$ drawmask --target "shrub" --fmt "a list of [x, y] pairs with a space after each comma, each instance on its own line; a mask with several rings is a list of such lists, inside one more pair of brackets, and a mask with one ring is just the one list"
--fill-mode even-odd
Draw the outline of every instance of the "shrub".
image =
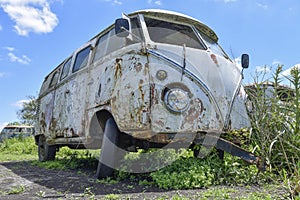
[[3, 141], [4, 142], [0, 144], [0, 152], [2, 152], [2, 153], [6, 152], [10, 154], [20, 155], [21, 154], [36, 154], [37, 152], [37, 148], [34, 142], [34, 138], [32, 137], [27, 137], [23, 138], [21, 137], [17, 137], [15, 138], [7, 139]]

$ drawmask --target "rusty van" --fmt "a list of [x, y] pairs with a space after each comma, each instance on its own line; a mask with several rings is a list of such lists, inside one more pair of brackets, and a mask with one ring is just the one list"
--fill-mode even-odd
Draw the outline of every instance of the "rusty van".
[[17, 138], [23, 138], [32, 136], [34, 133], [34, 128], [33, 126], [25, 125], [6, 125], [2, 130], [0, 134], [0, 142], [2, 142], [6, 139]]
[[219, 137], [223, 133], [232, 129], [250, 126], [243, 98], [244, 91], [242, 85], [243, 69], [248, 67], [249, 59], [248, 54], [243, 54], [241, 59], [242, 67], [238, 67], [223, 50], [218, 43], [218, 38], [214, 31], [203, 23], [191, 17], [170, 11], [156, 10], [141, 10], [127, 15], [123, 14], [115, 23], [108, 27], [75, 51], [45, 77], [39, 93], [35, 140], [38, 147], [39, 161], [53, 160], [60, 147], [65, 146], [72, 148], [102, 149], [96, 174], [98, 178], [111, 176], [119, 159], [118, 152], [123, 149], [126, 153], [137, 149], [162, 148], [171, 143], [170, 147], [180, 146], [187, 147], [199, 144], [214, 146], [222, 151], [226, 151], [251, 163], [258, 164], [260, 158]]

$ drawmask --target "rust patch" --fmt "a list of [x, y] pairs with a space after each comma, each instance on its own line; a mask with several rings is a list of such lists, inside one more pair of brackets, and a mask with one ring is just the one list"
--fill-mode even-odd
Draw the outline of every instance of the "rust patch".
[[122, 75], [122, 67], [121, 62], [122, 64], [122, 59], [121, 58], [117, 58], [116, 60], [115, 69], [115, 74], [114, 74], [116, 79], [120, 78]]
[[51, 131], [55, 131], [57, 124], [57, 120], [56, 122], [55, 118], [52, 118], [51, 122], [50, 123], [49, 130]]
[[143, 91], [143, 87], [142, 89], [144, 81], [141, 79], [139, 82], [139, 89], [142, 100], [142, 103], [144, 103], [145, 98], [144, 97], [145, 95]]
[[155, 94], [155, 85], [156, 84], [152, 83], [150, 85], [150, 92], [151, 98], [150, 96], [151, 102], [150, 104], [151, 108], [154, 104], [158, 104], [158, 101]]
[[192, 122], [197, 119], [198, 119], [199, 116], [199, 114], [200, 116], [203, 111], [204, 110], [202, 101], [198, 98], [194, 100], [193, 100], [192, 104], [193, 106], [189, 109], [187, 113], [186, 120], [188, 122]]
[[210, 56], [214, 63], [218, 66], [219, 66], [217, 58], [215, 54], [211, 54], [211, 56]]
[[140, 72], [142, 69], [142, 64], [140, 63], [138, 63], [134, 65], [135, 70], [138, 72]]
[[144, 71], [144, 75], [147, 75], [149, 72], [149, 64], [147, 63], [145, 63]]
[[220, 120], [220, 116], [217, 112], [216, 114], [216, 119], [219, 120]]
[[165, 123], [161, 121], [157, 121], [154, 123], [161, 127], [164, 127]]

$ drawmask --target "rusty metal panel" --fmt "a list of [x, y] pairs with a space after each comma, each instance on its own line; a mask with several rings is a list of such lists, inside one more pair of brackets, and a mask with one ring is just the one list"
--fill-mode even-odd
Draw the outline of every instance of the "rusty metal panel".
[[133, 54], [126, 54], [120, 59], [116, 63], [114, 69], [114, 88], [111, 101], [111, 109], [115, 119], [118, 123], [119, 128], [122, 130], [138, 131], [142, 131], [150, 128], [149, 120], [150, 104], [150, 94], [149, 75], [149, 71], [147, 61], [147, 57]]

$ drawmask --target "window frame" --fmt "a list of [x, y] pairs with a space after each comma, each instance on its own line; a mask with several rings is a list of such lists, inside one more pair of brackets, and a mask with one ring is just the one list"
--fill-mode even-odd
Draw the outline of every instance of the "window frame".
[[[95, 51], [91, 62], [96, 62], [101, 59], [112, 53], [117, 51], [121, 48], [122, 48], [135, 44], [140, 43], [141, 41], [145, 41], [144, 32], [142, 26], [141, 21], [138, 15], [130, 17], [131, 32], [136, 36], [130, 39], [129, 40], [130, 36], [126, 37], [118, 37], [115, 33], [115, 27], [116, 26], [112, 25], [108, 28], [97, 38], [94, 50]], [[122, 42], [115, 42], [116, 46], [115, 48], [113, 43], [112, 45], [112, 37], [115, 37], [120, 40], [125, 40]], [[102, 49], [98, 44], [103, 44]], [[140, 40], [139, 40], [135, 37], [139, 38], [140, 36]], [[122, 44], [124, 45], [119, 46], [117, 45]]]
[[[61, 81], [68, 77], [68, 75], [69, 75], [72, 64], [72, 56], [68, 58], [67, 58], [65, 62], [63, 64], [60, 77], [60, 81]], [[67, 72], [66, 69], [65, 67], [67, 66], [67, 65], [68, 64]], [[66, 72], [65, 74], [63, 73]]]
[[48, 88], [52, 88], [56, 86], [58, 82], [60, 74], [60, 67], [58, 70], [54, 71], [51, 75], [51, 80], [50, 80]]
[[[72, 73], [75, 73], [80, 70], [86, 67], [87, 66], [88, 66], [90, 56], [92, 49], [92, 47], [90, 43], [89, 45], [83, 48], [74, 55], [74, 62], [72, 68]], [[84, 58], [82, 62], [81, 60], [81, 64], [78, 67], [78, 69], [76, 64], [77, 63], [78, 55], [80, 55], [80, 53], [82, 53], [87, 50], [88, 48], [88, 53]], [[85, 63], [83, 66], [82, 64], [85, 62]]]
[[[185, 43], [187, 47], [202, 50], [206, 50], [207, 48], [201, 37], [199, 37], [197, 30], [196, 32], [193, 25], [192, 24], [180, 23], [163, 19], [159, 19], [155, 17], [149, 16], [144, 16], [144, 22], [146, 26], [146, 31], [148, 32], [149, 38], [153, 43], [167, 44], [170, 45], [182, 46], [183, 44], [176, 43], [179, 41], [173, 42], [161, 41], [153, 40], [153, 29], [151, 33], [151, 28], [164, 28], [170, 30], [172, 34], [165, 34], [166, 38], [172, 39], [177, 38], [173, 36], [179, 36], [181, 36], [180, 35], [189, 37], [190, 36], [194, 36], [192, 37], [191, 37], [196, 43], [194, 44], [190, 42], [189, 43]], [[153, 20], [153, 22], [156, 21], [158, 22], [167, 24], [169, 26], [163, 27], [157, 26], [149, 26], [148, 22], [150, 22], [147, 20]], [[182, 29], [182, 31], [180, 31], [176, 30], [176, 27], [180, 27], [181, 26], [186, 29]], [[186, 34], [186, 31], [191, 31], [189, 32], [193, 34], [192, 35], [188, 34]], [[187, 38], [180, 37], [178, 39], [182, 38], [184, 40]], [[176, 33], [178, 35], [173, 35]], [[170, 29], [167, 28], [170, 27]], [[173, 37], [168, 37], [171, 36]]]

